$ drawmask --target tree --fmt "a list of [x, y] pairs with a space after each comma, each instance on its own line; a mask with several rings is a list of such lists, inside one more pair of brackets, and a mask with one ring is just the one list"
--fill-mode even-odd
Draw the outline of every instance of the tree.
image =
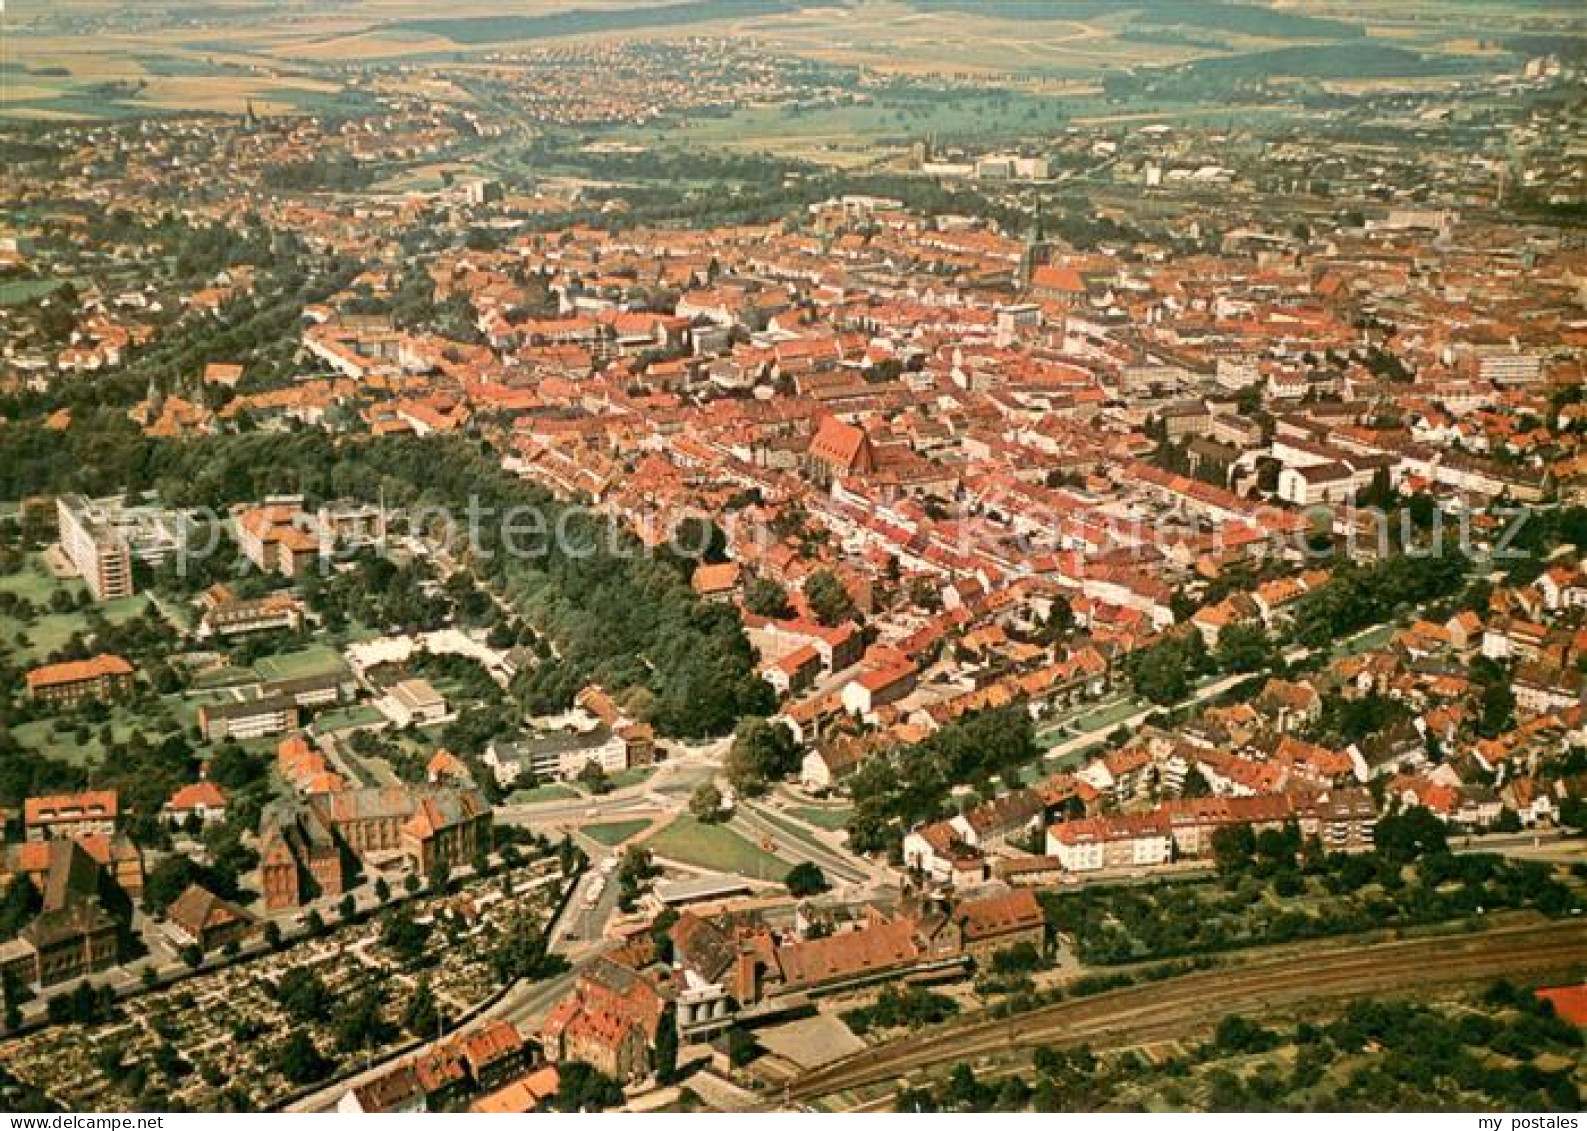
[[679, 1041], [675, 1006], [669, 1003], [663, 1011], [658, 1026], [653, 1052], [653, 1061], [657, 1082], [664, 1085], [669, 1084], [676, 1078]]
[[1225, 874], [1242, 870], [1249, 865], [1256, 853], [1256, 838], [1250, 826], [1244, 823], [1222, 825], [1214, 831], [1212, 839], [1213, 855], [1219, 871]]
[[1040, 949], [1032, 942], [1024, 941], [1000, 950], [993, 954], [991, 963], [992, 973], [1003, 976], [1031, 973], [1041, 968], [1043, 961]]
[[1190, 693], [1192, 678], [1204, 669], [1206, 658], [1204, 643], [1199, 633], [1193, 631], [1165, 637], [1147, 648], [1133, 654], [1125, 661], [1135, 694], [1156, 704], [1167, 705], [1179, 702]]
[[345, 893], [338, 903], [338, 918], [344, 922], [352, 918], [357, 910], [355, 897], [350, 893]]
[[857, 611], [848, 593], [835, 573], [830, 568], [814, 571], [805, 581], [804, 594], [813, 613], [822, 624], [831, 627], [853, 619]]
[[388, 914], [381, 931], [381, 943], [390, 948], [404, 964], [410, 965], [422, 957], [428, 938], [428, 929], [416, 921], [409, 906], [403, 905]]
[[328, 990], [320, 976], [310, 968], [299, 966], [287, 971], [278, 984], [275, 993], [278, 1002], [286, 1012], [296, 1020], [305, 1022], [322, 1018], [330, 1004], [331, 998]]
[[743, 600], [745, 608], [755, 615], [777, 619], [784, 618], [792, 614], [786, 590], [778, 583], [769, 579], [755, 578], [745, 587]]
[[941, 593], [937, 580], [927, 576], [919, 576], [911, 579], [908, 589], [909, 600], [917, 607], [929, 613], [940, 612], [942, 605]]
[[143, 892], [144, 909], [152, 916], [161, 917], [169, 906], [177, 900], [188, 887], [196, 883], [202, 884], [208, 877], [206, 869], [188, 857], [172, 855], [162, 860], [148, 874], [145, 880]]
[[1429, 810], [1421, 806], [1414, 806], [1399, 814], [1391, 814], [1380, 819], [1374, 829], [1374, 842], [1379, 854], [1392, 864], [1404, 864], [1426, 855], [1447, 851], [1447, 832], [1444, 824]]
[[1071, 603], [1067, 598], [1060, 595], [1052, 598], [1048, 615], [1042, 626], [1041, 638], [1050, 643], [1064, 639], [1075, 628], [1075, 617]]
[[710, 519], [691, 516], [681, 520], [674, 529], [671, 547], [678, 556], [691, 565], [702, 564], [717, 564], [727, 561], [727, 539], [722, 530]]
[[577, 776], [577, 780], [595, 795], [602, 795], [611, 792], [613, 787], [609, 777], [600, 763], [593, 758], [588, 760], [580, 770]]
[[278, 1051], [275, 1059], [277, 1069], [289, 1082], [300, 1086], [314, 1083], [324, 1078], [333, 1066], [320, 1052], [313, 1040], [305, 1030], [300, 1028], [294, 1030]]
[[791, 730], [783, 724], [762, 718], [745, 718], [738, 726], [724, 764], [729, 781], [741, 792], [753, 795], [763, 791], [769, 781], [780, 779], [797, 770], [799, 765], [798, 747]]
[[1481, 701], [1481, 714], [1477, 726], [1478, 733], [1484, 738], [1495, 738], [1513, 729], [1515, 722], [1516, 697], [1507, 679], [1487, 684], [1483, 691]]
[[0, 901], [0, 942], [16, 937], [17, 933], [37, 916], [42, 909], [42, 900], [33, 883], [17, 878], [10, 883]]
[[1231, 625], [1220, 631], [1216, 654], [1219, 667], [1228, 672], [1251, 672], [1272, 670], [1278, 659], [1278, 650], [1261, 624], [1252, 622]]
[[235, 792], [243, 789], [255, 782], [263, 780], [268, 774], [267, 764], [261, 759], [250, 755], [235, 741], [228, 739], [222, 743], [206, 766], [206, 777], [229, 791]]
[[797, 864], [789, 871], [785, 879], [785, 884], [791, 896], [801, 898], [815, 895], [828, 890], [829, 885], [821, 869], [813, 862], [805, 861]]
[[696, 789], [691, 797], [689, 806], [691, 815], [701, 822], [712, 822], [720, 817], [724, 798], [713, 782], [706, 782]]
[[1211, 787], [1202, 771], [1199, 765], [1192, 765], [1186, 773], [1181, 789], [1181, 797], [1190, 799], [1207, 797], [1211, 795]]
[[439, 1033], [444, 1019], [429, 979], [426, 975], [420, 978], [404, 1012], [403, 1025], [407, 1031], [418, 1037], [432, 1037]]
[[579, 1112], [598, 1111], [620, 1106], [624, 1098], [622, 1089], [618, 1082], [606, 1076], [584, 1062], [576, 1061], [564, 1061], [558, 1065], [558, 1089], [553, 1103], [556, 1109], [563, 1112]]
[[388, 1042], [395, 1034], [395, 1027], [385, 1019], [383, 1011], [385, 992], [379, 985], [371, 985], [344, 1003], [337, 1009], [332, 1028], [337, 1048], [344, 1052], [378, 1047]]
[[537, 979], [554, 975], [567, 968], [566, 959], [548, 953], [548, 941], [540, 924], [531, 914], [521, 913], [513, 918], [490, 954], [490, 961], [499, 981], [509, 983], [521, 978]]
[[619, 892], [618, 906], [626, 915], [635, 909], [639, 895], [644, 891], [650, 880], [659, 873], [659, 869], [655, 866], [651, 852], [640, 845], [629, 845], [621, 855], [616, 875]]

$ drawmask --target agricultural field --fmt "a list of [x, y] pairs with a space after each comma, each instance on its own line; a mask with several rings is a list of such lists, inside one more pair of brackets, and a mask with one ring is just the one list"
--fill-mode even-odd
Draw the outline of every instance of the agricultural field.
[[[1263, 69], [1291, 66], [1304, 76], [1338, 58], [1345, 78], [1382, 79], [1355, 73], [1374, 59], [1393, 77], [1405, 72], [1505, 65], [1515, 24], [1513, 8], [1494, 0], [1450, 6], [1425, 0], [1374, 0], [1344, 9], [1325, 0], [1300, 0], [1277, 7], [1198, 0], [1153, 5], [1127, 0], [674, 0], [663, 3], [616, 3], [611, 0], [526, 0], [509, 6], [478, 0], [437, 8], [409, 0], [358, 0], [328, 8], [308, 6], [287, 10], [262, 0], [214, 8], [189, 0], [142, 11], [98, 0], [62, 7], [42, 0], [13, 0], [0, 50], [0, 115], [19, 119], [112, 118], [164, 112], [243, 113], [249, 104], [266, 115], [350, 110], [367, 105], [367, 93], [348, 81], [345, 65], [448, 61], [458, 66], [488, 52], [564, 43], [749, 34], [771, 52], [928, 83], [1007, 85], [1035, 96], [1086, 97], [1103, 78], [1153, 68]], [[731, 128], [734, 142], [769, 136], [786, 152], [819, 150], [844, 138], [885, 136], [898, 127], [891, 110], [861, 107], [794, 117], [774, 108], [696, 124], [706, 141]], [[1581, 28], [1581, 11], [1568, 0], [1538, 0], [1528, 6], [1529, 37], [1537, 46]], [[946, 109], [925, 125], [944, 135], [984, 125], [971, 100], [968, 110]], [[1025, 125], [1023, 113], [1014, 113], [1006, 124]]]
[[700, 148], [772, 153], [782, 157], [850, 167], [874, 162], [882, 155], [877, 146], [903, 147], [920, 136], [934, 136], [944, 143], [975, 138], [988, 140], [1061, 130], [1069, 103], [1058, 95], [995, 92], [954, 94], [945, 92], [908, 97], [883, 95], [861, 104], [807, 109], [793, 106], [753, 107], [722, 117], [700, 117], [658, 129], [632, 129], [618, 134], [624, 140], [639, 144], [676, 144]]
[[65, 280], [54, 278], [48, 279], [16, 279], [0, 282], [0, 306], [20, 304], [52, 293], [64, 284]]

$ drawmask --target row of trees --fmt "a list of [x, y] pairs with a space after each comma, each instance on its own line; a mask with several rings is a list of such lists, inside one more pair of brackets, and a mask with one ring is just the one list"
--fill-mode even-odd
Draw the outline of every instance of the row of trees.
[[955, 786], [968, 783], [988, 787], [991, 777], [1030, 762], [1038, 754], [1031, 718], [1020, 705], [975, 713], [950, 723], [919, 744], [866, 758], [848, 782], [854, 808], [848, 824], [850, 847], [859, 852], [898, 851], [906, 831], [918, 823], [947, 816], [949, 799]]

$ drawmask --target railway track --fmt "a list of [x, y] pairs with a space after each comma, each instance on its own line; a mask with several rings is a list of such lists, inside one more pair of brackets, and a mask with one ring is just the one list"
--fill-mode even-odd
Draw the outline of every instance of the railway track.
[[1166, 1039], [1205, 1026], [1229, 1013], [1256, 1014], [1310, 1000], [1338, 999], [1527, 974], [1561, 973], [1579, 976], [1587, 967], [1587, 942], [1581, 922], [1567, 921], [1498, 928], [1488, 932], [1360, 946], [1340, 945], [1309, 953], [1255, 961], [1243, 966], [1202, 971], [1048, 1006], [1009, 1018], [973, 1018], [859, 1052], [805, 1074], [785, 1092], [789, 1101], [804, 1103], [835, 1093], [897, 1079], [922, 1068], [1038, 1046]]

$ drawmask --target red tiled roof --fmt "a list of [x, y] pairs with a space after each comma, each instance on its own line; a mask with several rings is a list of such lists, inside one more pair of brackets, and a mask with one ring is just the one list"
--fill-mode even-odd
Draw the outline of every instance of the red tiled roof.
[[1536, 996], [1551, 1003], [1560, 1018], [1572, 1024], [1587, 1028], [1587, 982], [1570, 986], [1539, 988], [1536, 992]]
[[110, 675], [131, 676], [134, 669], [128, 661], [121, 657], [108, 654], [102, 654], [88, 660], [67, 662], [39, 667], [26, 673], [26, 684], [30, 690], [88, 681]]

